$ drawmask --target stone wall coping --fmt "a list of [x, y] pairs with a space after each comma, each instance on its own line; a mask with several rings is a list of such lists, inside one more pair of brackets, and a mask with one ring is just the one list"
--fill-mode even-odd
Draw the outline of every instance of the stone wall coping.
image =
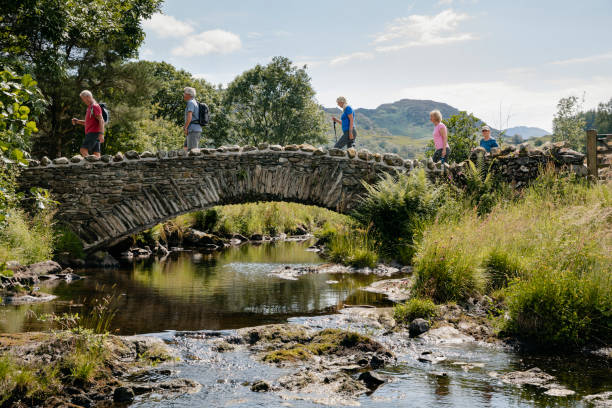
[[[376, 155], [365, 149], [360, 149], [360, 155], [338, 149], [329, 149], [311, 148], [303, 146], [291, 145], [289, 149], [273, 145], [276, 149], [268, 147], [264, 149], [255, 149], [250, 146], [240, 147], [237, 152], [235, 147], [229, 148], [225, 146], [215, 149], [199, 149], [185, 154], [183, 150], [161, 151], [142, 157], [143, 152], [138, 153], [132, 151], [122, 154], [122, 158], [118, 160], [114, 154], [110, 160], [101, 160], [92, 156], [88, 156], [77, 161], [77, 157], [68, 158], [62, 157], [48, 161], [46, 165], [41, 163], [46, 160], [29, 160], [29, 165], [24, 171], [51, 168], [70, 168], [94, 165], [99, 166], [113, 167], [125, 163], [148, 162], [180, 160], [200, 160], [204, 161], [214, 157], [224, 156], [259, 155], [271, 155], [301, 157], [315, 157], [319, 159], [325, 157], [337, 160], [354, 161], [368, 163], [391, 168], [403, 168], [405, 163], [413, 160], [409, 159], [405, 160], [392, 152], [384, 155], [395, 158], [393, 162], [384, 160], [378, 161], [372, 160]], [[128, 158], [136, 153], [139, 158]]]

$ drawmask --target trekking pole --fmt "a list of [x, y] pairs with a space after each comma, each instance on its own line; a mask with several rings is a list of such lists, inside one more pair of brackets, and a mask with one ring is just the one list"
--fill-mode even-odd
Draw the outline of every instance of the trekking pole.
[[334, 132], [335, 138], [335, 142], [337, 142], [337, 136], [336, 127], [336, 123], [337, 122], [333, 121]]

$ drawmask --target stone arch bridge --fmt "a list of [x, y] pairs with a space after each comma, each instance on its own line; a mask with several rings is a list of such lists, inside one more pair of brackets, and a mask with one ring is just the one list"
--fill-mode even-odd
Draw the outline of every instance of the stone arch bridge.
[[228, 146], [215, 149], [196, 149], [188, 153], [181, 151], [139, 153], [132, 151], [114, 156], [65, 158], [30, 160], [29, 167], [22, 172], [19, 179], [20, 188], [27, 189], [33, 186], [48, 188], [59, 203], [58, 218], [71, 227], [82, 240], [86, 251], [110, 245], [129, 235], [138, 233], [166, 220], [182, 214], [218, 205], [259, 201], [288, 201], [319, 206], [343, 213], [355, 207], [359, 195], [365, 191], [362, 181], [374, 182], [385, 173], [408, 170], [420, 163], [409, 160], [405, 161], [395, 154], [372, 154], [364, 150], [318, 149], [308, 145], [272, 146], [264, 144], [255, 147]]

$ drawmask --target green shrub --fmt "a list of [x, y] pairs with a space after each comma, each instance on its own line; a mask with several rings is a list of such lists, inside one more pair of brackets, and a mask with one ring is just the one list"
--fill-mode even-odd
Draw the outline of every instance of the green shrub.
[[428, 320], [437, 316], [438, 312], [438, 308], [431, 299], [413, 298], [404, 303], [395, 305], [394, 310], [394, 319], [401, 324], [408, 324], [415, 319], [420, 318], [426, 319]]
[[388, 174], [375, 185], [365, 185], [367, 193], [354, 214], [355, 218], [370, 228], [374, 238], [378, 241], [384, 254], [389, 257], [396, 257], [401, 254], [403, 258], [409, 258], [413, 253], [412, 247], [414, 238], [435, 215], [437, 210], [445, 201], [447, 188], [443, 185], [437, 186], [429, 182], [424, 171], [420, 169], [409, 174], [400, 174], [395, 177]]
[[334, 262], [352, 266], [358, 268], [368, 267], [373, 268], [378, 264], [378, 253], [376, 249], [375, 244], [367, 231], [354, 230], [333, 235], [327, 246], [329, 250], [327, 254], [330, 260]]
[[325, 222], [321, 229], [316, 232], [315, 235], [317, 237], [321, 244], [328, 244], [338, 233], [338, 229], [330, 224], [329, 222]]
[[29, 264], [50, 259], [53, 251], [53, 230], [52, 213], [45, 211], [39, 213], [31, 217], [25, 214], [22, 210], [13, 208], [9, 210], [4, 225], [0, 230], [0, 264], [12, 260], [16, 260], [23, 264]]
[[612, 331], [612, 278], [609, 273], [599, 272], [592, 274], [579, 274], [567, 271], [548, 271], [543, 273], [534, 274], [530, 279], [520, 281], [509, 288], [507, 299], [510, 317], [506, 330], [510, 333], [547, 347], [575, 348], [593, 342], [603, 345], [609, 344]]
[[431, 298], [438, 303], [443, 303], [451, 301], [463, 301], [485, 290], [486, 282], [482, 269], [478, 267], [477, 260], [468, 254], [459, 252], [445, 252], [436, 247], [429, 247], [427, 252], [420, 253], [416, 260], [414, 267], [416, 278], [413, 290], [417, 295]]
[[84, 258], [85, 255], [82, 242], [78, 236], [67, 226], [60, 226], [55, 229], [55, 238], [54, 253], [69, 253], [71, 257], [76, 258]]
[[195, 221], [194, 228], [198, 230], [209, 232], [214, 231], [217, 224], [220, 218], [219, 212], [216, 208], [212, 208], [204, 211], [200, 211], [195, 214]]

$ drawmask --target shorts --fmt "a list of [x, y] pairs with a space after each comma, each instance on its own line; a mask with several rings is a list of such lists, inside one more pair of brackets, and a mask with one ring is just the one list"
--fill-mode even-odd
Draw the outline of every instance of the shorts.
[[186, 137], [186, 139], [184, 145], [188, 150], [199, 148], [199, 145], [202, 133], [201, 131], [189, 131]]
[[[433, 161], [436, 162], [440, 161], [442, 158], [442, 149], [437, 149], [434, 154], [433, 157]], [[448, 160], [446, 160], [450, 154], [450, 147], [446, 147], [446, 153], [445, 162], [448, 162]]]
[[89, 154], [97, 153], [101, 153], [101, 145], [98, 137], [103, 133], [99, 132], [89, 132], [91, 133], [86, 133], [81, 148], [87, 149]]

